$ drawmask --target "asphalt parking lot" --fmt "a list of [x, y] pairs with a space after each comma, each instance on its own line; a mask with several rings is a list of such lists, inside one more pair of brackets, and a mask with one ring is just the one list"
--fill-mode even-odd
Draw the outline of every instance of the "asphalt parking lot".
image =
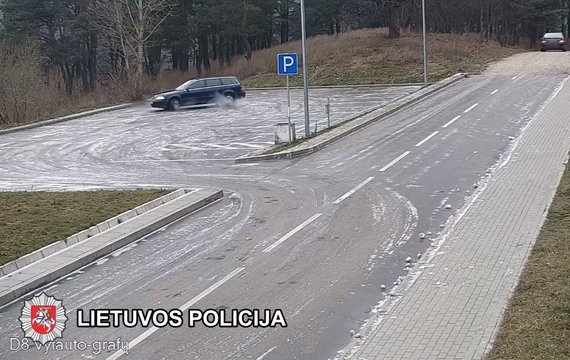
[[[238, 101], [231, 107], [212, 107], [185, 109], [175, 112], [168, 112], [151, 108], [149, 103], [111, 112], [103, 113], [58, 124], [0, 136], [0, 161], [17, 173], [21, 167], [33, 166], [35, 170], [83, 163], [104, 162], [132, 162], [153, 160], [168, 161], [187, 161], [230, 160], [254, 150], [271, 146], [274, 140], [273, 125], [287, 120], [286, 90], [249, 90], [245, 99]], [[327, 124], [325, 105], [330, 98], [332, 111], [331, 122], [335, 123], [375, 106], [382, 105], [416, 90], [420, 87], [407, 86], [399, 87], [375, 87], [310, 89], [311, 130], [314, 130], [315, 120], [320, 130]], [[302, 90], [292, 90], [292, 121], [296, 123], [299, 137], [304, 133], [304, 119]]]

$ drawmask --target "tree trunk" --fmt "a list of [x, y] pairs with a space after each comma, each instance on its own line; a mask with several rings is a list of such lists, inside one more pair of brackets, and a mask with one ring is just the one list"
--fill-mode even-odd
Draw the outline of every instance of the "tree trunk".
[[86, 56], [84, 56], [82, 60], [82, 61], [79, 62], [78, 71], [81, 78], [83, 92], [89, 92], [90, 88], [89, 87], [89, 83], [88, 68]]
[[210, 71], [211, 65], [209, 56], [208, 41], [208, 34], [206, 30], [202, 31], [199, 37], [199, 60], [203, 65], [207, 73]]
[[400, 29], [400, 6], [392, 6], [389, 10], [388, 24], [389, 28], [389, 33], [388, 38], [393, 39], [395, 39], [400, 38], [401, 34]]
[[252, 56], [252, 48], [248, 38], [244, 35], [242, 37], [242, 44], [245, 49], [245, 55], [244, 55], [247, 60], [250, 60]]
[[216, 34], [212, 34], [211, 38], [212, 52], [212, 57], [213, 61], [217, 61], [218, 59], [218, 38]]
[[179, 51], [178, 53], [179, 57], [179, 69], [183, 72], [187, 72], [189, 69], [189, 52], [188, 48], [185, 47], [187, 46], [183, 46]]
[[143, 4], [143, 0], [138, 0], [138, 18], [136, 38], [136, 50], [137, 64], [135, 78], [135, 98], [138, 99], [142, 96], [142, 89], [144, 70], [145, 61], [144, 52], [144, 23]]
[[273, 46], [273, 38], [274, 34], [273, 25], [273, 20], [272, 15], [271, 15], [268, 20], [268, 35], [267, 48], [269, 48]]
[[282, 0], [281, 6], [280, 23], [280, 43], [284, 43], [289, 41], [289, 8], [290, 8], [289, 4], [289, 0]]
[[90, 36], [90, 40], [88, 48], [88, 61], [89, 83], [89, 89], [90, 91], [94, 90], [96, 86], [97, 76], [97, 56], [98, 46], [97, 37], [94, 33]]
[[226, 64], [229, 65], [230, 65], [231, 61], [231, 45], [229, 40], [228, 42], [226, 38], [225, 45], [225, 52]]
[[569, 38], [570, 38], [570, 0], [567, 0], [566, 2], [568, 14], [567, 12], [567, 28], [566, 37]]
[[157, 45], [150, 47], [147, 51], [146, 71], [148, 75], [152, 77], [153, 79], [157, 77], [160, 72], [162, 56], [162, 47], [159, 42]]
[[171, 60], [172, 68], [173, 70], [177, 70], [179, 67], [179, 57], [178, 48], [176, 47], [172, 47], [170, 50], [171, 56]]
[[201, 66], [202, 62], [200, 53], [199, 48], [197, 51], [194, 47], [194, 62], [196, 71], [198, 76], [201, 76], [202, 72], [202, 68]]
[[72, 95], [73, 91], [74, 75], [73, 68], [69, 65], [62, 62], [58, 64], [64, 83], [65, 90], [67, 95]]
[[482, 43], [484, 40], [484, 23], [483, 12], [483, 8], [481, 8], [480, 11], [480, 42]]

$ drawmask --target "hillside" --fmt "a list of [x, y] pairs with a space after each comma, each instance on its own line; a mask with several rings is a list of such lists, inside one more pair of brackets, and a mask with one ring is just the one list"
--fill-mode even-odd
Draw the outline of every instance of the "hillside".
[[[310, 85], [393, 84], [419, 82], [423, 81], [423, 67], [421, 37], [415, 33], [404, 33], [400, 39], [387, 39], [387, 29], [366, 29], [343, 33], [338, 36], [321, 35], [308, 39]], [[490, 63], [511, 55], [524, 51], [523, 49], [502, 47], [496, 42], [481, 42], [478, 35], [440, 34], [428, 34], [428, 50], [430, 81], [436, 81], [458, 72], [480, 73]], [[235, 75], [242, 79], [247, 87], [285, 86], [285, 79], [276, 75], [276, 54], [283, 52], [301, 52], [300, 40], [255, 52], [251, 60], [239, 58], [230, 66], [225, 68], [213, 67], [209, 74], [222, 75]], [[180, 74], [165, 74], [161, 82], [161, 88], [171, 87], [179, 82]], [[292, 78], [292, 85], [302, 85], [302, 75]], [[191, 72], [183, 78], [196, 77], [195, 73]]]

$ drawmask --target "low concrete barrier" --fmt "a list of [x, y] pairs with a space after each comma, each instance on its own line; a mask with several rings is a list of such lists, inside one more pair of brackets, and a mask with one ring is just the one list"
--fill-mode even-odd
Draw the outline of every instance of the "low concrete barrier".
[[133, 105], [132, 103], [128, 103], [119, 105], [106, 107], [87, 111], [56, 118], [37, 122], [20, 126], [0, 130], [0, 135], [5, 134], [11, 133], [15, 132], [54, 124], [75, 119], [83, 117], [116, 110], [123, 109], [129, 107]]
[[53, 243], [31, 253], [23, 256], [16, 260], [6, 264], [0, 267], [0, 276], [4, 276], [44, 258], [51, 255], [56, 252], [83, 241], [87, 239], [98, 235], [120, 224], [137, 217], [151, 210], [180, 197], [193, 190], [189, 189], [179, 189], [154, 200], [153, 200], [117, 216], [111, 218], [107, 220], [75, 234], [64, 240]]
[[0, 268], [0, 307], [36, 289], [87, 265], [98, 259], [167, 225], [223, 197], [223, 191], [219, 189], [202, 189], [198, 191], [184, 192], [183, 196], [178, 196], [175, 201], [170, 201], [141, 215], [112, 227], [110, 229], [84, 240], [70, 244], [78, 239], [77, 234], [70, 237], [65, 241], [49, 245], [33, 253], [34, 257], [48, 255], [32, 263], [32, 253]]
[[270, 160], [287, 159], [298, 157], [316, 152], [328, 145], [345, 137], [367, 126], [372, 123], [385, 118], [402, 109], [417, 102], [422, 99], [468, 76], [466, 74], [460, 73], [452, 76], [437, 83], [424, 88], [416, 92], [401, 98], [387, 105], [368, 110], [344, 121], [328, 132], [319, 134], [292, 148], [278, 152], [267, 154], [267, 149], [251, 153], [234, 160], [235, 163], [247, 163]]

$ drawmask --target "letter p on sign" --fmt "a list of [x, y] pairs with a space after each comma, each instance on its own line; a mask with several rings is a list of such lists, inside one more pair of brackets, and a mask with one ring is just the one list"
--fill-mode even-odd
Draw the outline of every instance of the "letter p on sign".
[[278, 75], [284, 75], [282, 76], [290, 75], [294, 75], [298, 74], [298, 57], [296, 53], [285, 53], [281, 54], [278, 54]]

